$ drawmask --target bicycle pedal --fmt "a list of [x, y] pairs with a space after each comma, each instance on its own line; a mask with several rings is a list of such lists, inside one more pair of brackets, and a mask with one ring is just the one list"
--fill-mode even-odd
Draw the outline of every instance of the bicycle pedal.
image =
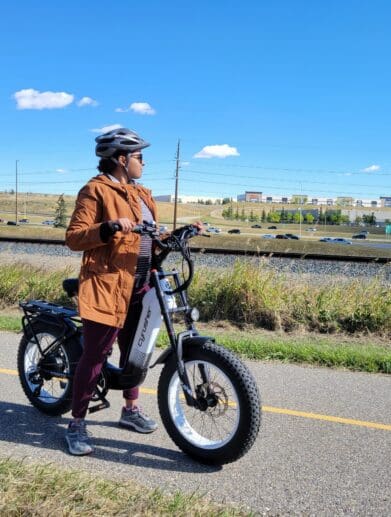
[[109, 401], [105, 400], [100, 403], [96, 405], [89, 408], [88, 411], [90, 413], [94, 413], [96, 412], [110, 407], [110, 405]]

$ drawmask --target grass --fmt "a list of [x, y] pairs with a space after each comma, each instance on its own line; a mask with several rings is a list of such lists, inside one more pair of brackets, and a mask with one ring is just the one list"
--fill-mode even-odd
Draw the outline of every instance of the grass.
[[[233, 327], [225, 322], [198, 325], [197, 328], [202, 335], [208, 335], [214, 337], [216, 342], [233, 351], [245, 359], [256, 360], [275, 360], [283, 362], [305, 364], [337, 368], [344, 368], [354, 371], [391, 374], [391, 346], [389, 342], [368, 336], [361, 336], [357, 338], [352, 338], [345, 336], [322, 336], [314, 334], [282, 334], [258, 330], [253, 327], [242, 330]], [[169, 342], [166, 332], [159, 334], [158, 346], [166, 347]]]
[[[338, 368], [345, 368], [355, 371], [363, 371], [371, 373], [391, 373], [391, 345], [386, 341], [371, 336], [361, 336], [356, 339], [344, 336], [321, 336], [314, 334], [283, 334], [271, 332], [265, 332], [255, 328], [239, 329], [231, 326], [224, 322], [212, 322], [208, 324], [199, 323], [197, 327], [202, 335], [209, 335], [215, 338], [218, 343], [233, 351], [245, 359], [256, 360], [276, 360], [284, 362], [308, 364]], [[21, 314], [0, 314], [0, 331], [20, 332], [21, 328]], [[163, 331], [159, 334], [158, 346], [164, 348], [169, 344], [167, 333]]]
[[226, 320], [238, 325], [250, 324], [263, 329], [289, 331], [301, 329], [326, 333], [345, 332], [353, 334], [357, 332], [371, 332], [391, 336], [391, 293], [388, 283], [381, 277], [367, 280], [341, 277], [315, 282], [312, 276], [296, 278], [263, 268], [262, 263], [236, 261], [232, 268], [209, 270], [207, 274], [200, 268], [196, 273], [190, 289], [190, 296], [193, 304], [198, 307], [203, 321]]
[[[388, 343], [391, 336], [391, 293], [388, 283], [381, 277], [368, 280], [339, 278], [317, 282], [303, 277], [298, 280], [266, 269], [252, 262], [246, 263], [237, 261], [231, 269], [209, 269], [207, 275], [201, 267], [197, 272], [190, 290], [191, 303], [200, 309], [201, 321], [206, 325], [205, 331], [215, 335], [216, 326], [223, 320], [229, 323], [231, 330], [217, 336], [223, 345], [250, 359], [272, 359], [348, 368], [361, 371], [391, 373], [391, 349]], [[63, 304], [68, 301], [61, 287], [62, 279], [68, 276], [69, 270], [48, 271], [31, 266], [14, 264], [0, 266], [0, 297], [1, 303], [0, 330], [20, 331], [21, 313], [12, 313], [11, 308], [16, 306], [20, 299], [45, 299], [52, 302]], [[159, 344], [167, 343], [167, 339], [162, 333]], [[354, 336], [369, 336], [358, 342]]]
[[62, 281], [69, 276], [70, 272], [68, 268], [52, 271], [48, 271], [42, 268], [37, 268], [32, 266], [19, 264], [15, 265], [0, 265], [0, 309], [9, 306], [13, 306], [22, 300], [33, 299], [45, 299], [49, 301], [60, 303], [65, 303], [69, 300], [62, 288]]
[[[301, 330], [329, 333], [345, 332], [352, 334], [360, 332], [367, 332], [391, 336], [391, 292], [389, 288], [389, 282], [380, 276], [369, 279], [338, 277], [315, 282], [312, 276], [292, 277], [264, 268], [262, 263], [237, 261], [232, 268], [214, 269], [208, 268], [207, 275], [203, 267], [197, 270], [189, 292], [191, 303], [200, 309], [201, 321], [215, 321], [224, 320], [240, 326], [249, 324], [262, 329], [284, 331]], [[44, 299], [48, 301], [63, 304], [69, 302], [62, 288], [62, 280], [71, 274], [70, 269], [55, 270], [51, 271], [29, 265], [10, 264], [0, 266], [0, 309], [17, 305], [20, 300], [33, 299]]]
[[10, 517], [28, 516], [32, 517], [72, 516], [95, 517], [111, 515], [123, 516], [132, 515], [154, 516], [159, 515], [188, 516], [237, 516], [252, 515], [249, 511], [227, 505], [213, 503], [195, 493], [188, 495], [178, 491], [172, 494], [166, 493], [159, 489], [151, 490], [141, 486], [132, 480], [124, 482], [110, 480], [78, 471], [58, 469], [50, 465], [29, 465], [24, 462], [7, 459], [0, 459], [0, 514]]

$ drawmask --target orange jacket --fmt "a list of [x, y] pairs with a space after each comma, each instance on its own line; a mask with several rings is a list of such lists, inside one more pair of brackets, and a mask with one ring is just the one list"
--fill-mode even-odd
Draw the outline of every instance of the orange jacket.
[[105, 243], [100, 239], [100, 225], [104, 222], [126, 217], [138, 223], [143, 222], [139, 197], [143, 200], [156, 220], [156, 206], [149, 190], [139, 185], [123, 185], [112, 181], [103, 174], [91, 179], [80, 191], [76, 201], [76, 205], [66, 232], [66, 244], [72, 251], [84, 251], [79, 278], [79, 292], [78, 297], [79, 313], [82, 318], [121, 328], [124, 324], [132, 292], [140, 245], [140, 236], [134, 233], [124, 234], [118, 232]]

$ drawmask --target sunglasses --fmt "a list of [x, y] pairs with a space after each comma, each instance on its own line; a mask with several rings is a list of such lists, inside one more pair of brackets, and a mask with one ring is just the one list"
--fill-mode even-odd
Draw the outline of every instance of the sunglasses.
[[130, 157], [135, 159], [139, 161], [140, 164], [144, 163], [143, 162], [143, 157], [142, 153], [138, 153], [140, 154], [129, 154]]

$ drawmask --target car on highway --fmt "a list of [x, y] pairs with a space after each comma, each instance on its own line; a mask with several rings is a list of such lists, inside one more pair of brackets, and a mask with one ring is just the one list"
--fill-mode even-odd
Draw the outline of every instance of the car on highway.
[[318, 230], [315, 228], [308, 228], [304, 231], [311, 232], [315, 232]]
[[277, 226], [273, 225], [271, 226], [269, 226], [268, 229], [277, 229]]
[[267, 239], [272, 239], [276, 238], [276, 236], [271, 234], [264, 234], [260, 236], [262, 237], [260, 238]]
[[7, 221], [7, 225], [16, 225], [18, 224], [14, 221]]
[[241, 230], [239, 229], [236, 228], [228, 230], [228, 232], [226, 233], [233, 234], [240, 234], [241, 232]]
[[340, 237], [334, 238], [329, 237], [325, 237], [321, 239], [320, 238], [320, 242], [326, 242], [338, 244], [345, 244], [349, 245], [353, 243], [348, 239]]
[[339, 237], [332, 239], [332, 243], [342, 244], [346, 244], [349, 245], [353, 243], [348, 239], [340, 237]]
[[263, 227], [262, 226], [258, 224], [255, 224], [251, 226], [251, 228], [255, 228], [259, 229]]
[[285, 234], [287, 238], [295, 240], [299, 240], [301, 238], [298, 235], [290, 233], [287, 233]]
[[54, 221], [50, 220], [46, 220], [41, 223], [43, 225], [54, 225]]
[[283, 234], [278, 234], [274, 237], [277, 239], [284, 239], [288, 240], [290, 238], [287, 235]]
[[361, 233], [357, 234], [354, 234], [352, 237], [352, 239], [367, 239], [367, 234]]
[[206, 231], [210, 233], [214, 233], [217, 234], [221, 233], [221, 229], [213, 227], [208, 227]]
[[20, 223], [29, 223], [29, 219], [25, 218], [21, 218], [23, 219], [20, 219]]

